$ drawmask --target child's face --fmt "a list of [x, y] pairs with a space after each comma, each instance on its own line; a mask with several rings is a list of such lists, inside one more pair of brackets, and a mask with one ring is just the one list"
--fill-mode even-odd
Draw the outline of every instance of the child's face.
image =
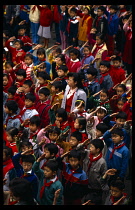
[[45, 57], [45, 55], [43, 54], [37, 54], [37, 56], [39, 60], [43, 60]]
[[102, 10], [98, 9], [97, 12], [97, 16], [99, 16], [99, 17], [103, 15], [104, 12]]
[[80, 163], [80, 162], [77, 158], [71, 157], [70, 159], [69, 157], [69, 162], [70, 164], [73, 169], [77, 169]]
[[6, 86], [8, 83], [8, 79], [5, 75], [3, 78], [3, 86]]
[[87, 79], [90, 81], [91, 81], [96, 77], [90, 74], [86, 74]]
[[36, 124], [31, 124], [30, 122], [29, 127], [29, 128], [31, 132], [35, 132], [38, 128]]
[[70, 17], [72, 18], [76, 16], [76, 13], [72, 11], [70, 13]]
[[65, 72], [64, 71], [59, 69], [58, 71], [57, 69], [57, 73], [59, 77], [61, 77], [65, 76]]
[[105, 116], [106, 115], [104, 111], [100, 112], [97, 112], [97, 116], [99, 119], [103, 119]]
[[11, 135], [7, 133], [7, 139], [9, 142], [13, 142], [14, 140]]
[[44, 148], [45, 159], [46, 158], [47, 159], [51, 158], [52, 155], [51, 155], [49, 150], [46, 148]]
[[40, 93], [39, 96], [39, 98], [42, 102], [47, 100], [48, 96], [43, 95], [45, 94]]
[[23, 84], [22, 87], [23, 87], [23, 91], [25, 94], [30, 92], [31, 88], [26, 84]]
[[[23, 152], [29, 149], [32, 149], [32, 146], [29, 146], [23, 145], [21, 149], [22, 153]], [[31, 150], [30, 152], [27, 152], [26, 155], [27, 155], [31, 154]]]
[[82, 113], [84, 110], [84, 106], [82, 106], [78, 108], [78, 113]]
[[111, 137], [114, 144], [118, 144], [121, 143], [122, 139], [123, 141], [123, 136], [119, 136], [118, 134], [112, 134]]
[[33, 106], [34, 104], [35, 103], [28, 99], [25, 99], [25, 104], [26, 108], [29, 107]]
[[123, 190], [121, 190], [116, 187], [110, 186], [110, 189], [111, 195], [117, 198], [121, 197], [123, 193]]
[[77, 146], [79, 142], [78, 141], [76, 138], [76, 137], [71, 136], [69, 142], [70, 146], [73, 148]]
[[78, 119], [75, 119], [74, 126], [75, 129], [80, 129], [80, 127]]
[[5, 66], [5, 70], [8, 72], [11, 72], [12, 71], [12, 67], [8, 64]]
[[32, 169], [32, 163], [28, 162], [22, 162], [22, 166], [25, 173], [26, 171], [26, 173]]
[[70, 53], [69, 55], [72, 60], [76, 60], [77, 59], [77, 55], [73, 54], [75, 53]]
[[124, 103], [123, 101], [118, 101], [117, 106], [120, 111], [122, 110]]
[[18, 32], [19, 35], [22, 36], [25, 34], [26, 30], [27, 29], [19, 29]]
[[8, 98], [11, 99], [15, 96], [13, 95], [12, 94], [8, 92]]
[[3, 162], [7, 160], [7, 157], [5, 152], [3, 150]]
[[41, 66], [37, 68], [38, 70], [38, 72], [43, 72], [41, 71], [46, 72], [46, 68], [47, 67]]
[[56, 133], [49, 133], [49, 138], [50, 140], [55, 142], [58, 137], [58, 134]]
[[116, 123], [119, 128], [122, 128], [123, 127], [126, 120], [124, 119], [118, 118], [117, 120], [116, 118]]
[[107, 100], [108, 98], [107, 94], [103, 92], [101, 92], [100, 95], [100, 100], [103, 102]]
[[86, 47], [85, 46], [83, 52], [85, 56], [89, 55], [90, 54], [90, 50]]
[[96, 138], [98, 138], [102, 136], [103, 134], [100, 130], [96, 129]]
[[101, 45], [103, 43], [103, 39], [102, 41], [97, 35], [96, 38], [96, 44]]
[[38, 83], [41, 85], [45, 84], [46, 81], [41, 77], [38, 77]]
[[103, 74], [109, 71], [109, 68], [105, 67], [107, 66], [101, 65], [100, 66], [100, 72]]
[[44, 169], [44, 174], [47, 179], [51, 179], [54, 178], [55, 174], [56, 176], [56, 171], [52, 171], [49, 167], [45, 166]]
[[121, 63], [122, 62], [115, 60], [117, 61], [113, 61], [113, 66], [117, 68], [120, 67]]
[[60, 122], [64, 121], [63, 120], [63, 118], [58, 116], [58, 114], [56, 114], [56, 120]]
[[90, 144], [90, 153], [94, 155], [98, 153], [99, 153], [99, 149], [95, 149], [97, 148], [92, 144]]
[[115, 9], [110, 8], [110, 14], [113, 14], [117, 11]]
[[25, 64], [29, 65], [28, 66], [32, 64], [33, 61], [30, 57], [26, 57], [24, 60]]
[[24, 79], [23, 75], [16, 75], [16, 77], [18, 81], [22, 81]]
[[14, 45], [14, 46], [17, 50], [21, 49], [21, 46], [19, 42], [16, 42]]
[[55, 59], [56, 64], [60, 66], [61, 65], [64, 63], [62, 62], [61, 58], [58, 57], [56, 58]]
[[88, 9], [84, 9], [83, 13], [86, 15], [88, 15], [89, 11], [88, 13]]
[[120, 96], [123, 94], [124, 94], [124, 92], [123, 88], [119, 87], [117, 87], [116, 90], [117, 95]]
[[56, 90], [55, 86], [52, 85], [51, 89], [51, 93], [56, 93], [57, 88]]
[[5, 106], [4, 108], [4, 112], [7, 114], [12, 114], [12, 111], [7, 108], [9, 107]]
[[63, 12], [66, 10], [66, 6], [65, 5], [61, 5], [61, 7], [60, 7]]

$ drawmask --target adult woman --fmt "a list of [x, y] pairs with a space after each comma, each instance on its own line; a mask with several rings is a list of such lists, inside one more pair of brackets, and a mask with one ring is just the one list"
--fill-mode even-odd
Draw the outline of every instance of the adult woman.
[[61, 108], [64, 108], [68, 113], [73, 111], [72, 110], [75, 108], [75, 101], [79, 99], [83, 99], [85, 102], [86, 105], [86, 94], [82, 88], [83, 88], [81, 80], [79, 74], [74, 72], [70, 72], [69, 74], [68, 72], [68, 85], [66, 87], [64, 95], [61, 106]]

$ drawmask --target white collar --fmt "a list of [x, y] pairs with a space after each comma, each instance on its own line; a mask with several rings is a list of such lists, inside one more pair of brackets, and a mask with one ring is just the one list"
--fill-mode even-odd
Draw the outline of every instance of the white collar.
[[72, 62], [78, 62], [79, 61], [78, 57], [76, 60], [73, 60], [71, 59]]
[[52, 179], [49, 180], [55, 182], [57, 178], [57, 175]]
[[32, 172], [32, 168], [30, 171], [26, 172], [23, 173], [31, 174]]

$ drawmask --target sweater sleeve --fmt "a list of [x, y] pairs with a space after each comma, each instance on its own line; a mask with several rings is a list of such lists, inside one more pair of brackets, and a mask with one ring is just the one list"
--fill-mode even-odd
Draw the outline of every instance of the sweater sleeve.
[[122, 154], [122, 160], [121, 169], [119, 175], [119, 177], [124, 178], [125, 177], [128, 165], [129, 157], [129, 151], [125, 150], [124, 150]]
[[40, 181], [43, 177], [44, 175], [44, 174], [43, 170], [39, 168], [40, 162], [37, 162], [35, 161], [32, 167], [32, 168], [34, 172], [37, 176]]
[[108, 129], [103, 135], [104, 140], [108, 148], [112, 143], [111, 134], [111, 133]]

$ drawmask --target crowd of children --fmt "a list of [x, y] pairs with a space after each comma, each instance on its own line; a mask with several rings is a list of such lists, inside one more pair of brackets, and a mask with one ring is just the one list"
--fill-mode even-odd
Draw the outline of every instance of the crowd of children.
[[[125, 190], [125, 183], [126, 179], [132, 180], [132, 5], [3, 5], [3, 104], [3, 205], [132, 205], [132, 193]], [[48, 48], [53, 31], [55, 29], [56, 43]]]

